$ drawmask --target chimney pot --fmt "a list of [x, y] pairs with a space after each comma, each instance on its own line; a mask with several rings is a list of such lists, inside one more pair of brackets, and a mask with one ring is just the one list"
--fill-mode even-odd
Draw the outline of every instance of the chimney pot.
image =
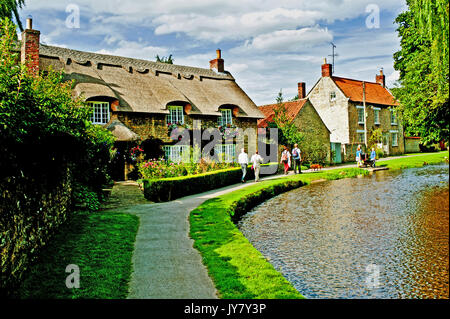
[[32, 18], [30, 17], [29, 16], [26, 20], [26, 29], [31, 30], [32, 30]]
[[216, 50], [217, 58], [217, 59], [221, 59], [221, 50], [219, 49]]

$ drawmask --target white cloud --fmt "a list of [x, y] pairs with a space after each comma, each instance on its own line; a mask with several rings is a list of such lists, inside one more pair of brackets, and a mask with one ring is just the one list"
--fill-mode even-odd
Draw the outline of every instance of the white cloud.
[[101, 49], [96, 53], [104, 54], [121, 56], [149, 60], [155, 60], [156, 55], [164, 56], [168, 53], [168, 49], [163, 47], [148, 46], [143, 43], [128, 41], [124, 40], [120, 40], [115, 42], [116, 44], [114, 49]]

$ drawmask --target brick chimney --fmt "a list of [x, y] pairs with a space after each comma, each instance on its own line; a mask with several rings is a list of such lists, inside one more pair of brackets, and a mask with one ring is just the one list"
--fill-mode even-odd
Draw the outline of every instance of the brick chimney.
[[380, 84], [383, 87], [385, 87], [385, 74], [384, 76], [383, 71], [381, 68], [379, 76], [378, 74], [377, 76], [376, 74], [376, 83]]
[[40, 31], [32, 29], [32, 18], [27, 18], [26, 29], [22, 32], [21, 55], [21, 63], [27, 63], [31, 71], [34, 75], [39, 75], [39, 51], [40, 35]]
[[326, 58], [324, 60], [324, 64], [322, 66], [322, 77], [331, 77], [332, 75], [332, 64], [328, 64]]
[[300, 99], [304, 99], [306, 96], [306, 84], [303, 82], [299, 82], [298, 85], [298, 98]]
[[213, 60], [210, 61], [210, 69], [219, 72], [224, 72], [224, 61], [221, 57], [221, 51], [219, 48], [217, 51], [216, 49], [217, 58]]

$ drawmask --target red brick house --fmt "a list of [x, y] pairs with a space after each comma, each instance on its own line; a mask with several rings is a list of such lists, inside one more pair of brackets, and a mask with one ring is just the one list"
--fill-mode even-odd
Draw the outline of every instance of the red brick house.
[[[244, 129], [251, 129], [245, 146], [251, 151], [256, 150], [257, 120], [264, 117], [255, 104], [239, 86], [234, 78], [225, 68], [220, 49], [216, 51], [218, 57], [210, 61], [210, 68], [200, 68], [162, 63], [130, 58], [80, 51], [59, 47], [39, 44], [40, 32], [32, 29], [31, 18], [27, 22], [27, 28], [22, 34], [21, 57], [22, 62], [29, 60], [33, 71], [42, 73], [51, 68], [64, 71], [66, 80], [74, 81], [73, 96], [81, 96], [93, 106], [92, 122], [96, 124], [103, 125], [114, 134], [118, 149], [125, 151], [135, 142], [156, 139], [161, 140], [166, 157], [175, 160], [179, 159], [190, 148], [177, 145], [169, 136], [168, 123], [177, 123], [188, 130], [192, 136], [192, 128], [215, 128], [221, 125], [235, 126]], [[214, 149], [225, 154], [230, 158], [236, 155], [236, 140], [230, 145], [222, 144]], [[120, 172], [116, 179], [128, 178], [126, 169], [124, 175]]]

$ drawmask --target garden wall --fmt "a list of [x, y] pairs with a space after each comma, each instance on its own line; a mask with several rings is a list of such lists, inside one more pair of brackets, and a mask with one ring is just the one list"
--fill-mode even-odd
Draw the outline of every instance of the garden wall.
[[54, 168], [52, 176], [33, 177], [21, 175], [4, 177], [0, 182], [0, 225], [1, 277], [0, 296], [14, 296], [14, 291], [29, 268], [32, 262], [41, 248], [46, 245], [51, 237], [62, 223], [67, 219], [70, 210], [71, 186], [71, 177], [70, 170], [67, 165]]
[[[182, 197], [204, 192], [226, 186], [238, 183], [240, 182], [242, 175], [241, 168], [233, 168], [191, 176], [185, 176], [173, 178], [168, 178], [156, 180], [143, 180], [145, 198], [151, 201], [158, 202], [170, 201]], [[254, 172], [249, 165], [247, 171], [246, 180], [254, 180]], [[278, 167], [278, 163], [274, 164], [269, 164], [269, 165]], [[267, 175], [260, 174], [260, 178]], [[278, 169], [273, 173], [276, 174]]]

